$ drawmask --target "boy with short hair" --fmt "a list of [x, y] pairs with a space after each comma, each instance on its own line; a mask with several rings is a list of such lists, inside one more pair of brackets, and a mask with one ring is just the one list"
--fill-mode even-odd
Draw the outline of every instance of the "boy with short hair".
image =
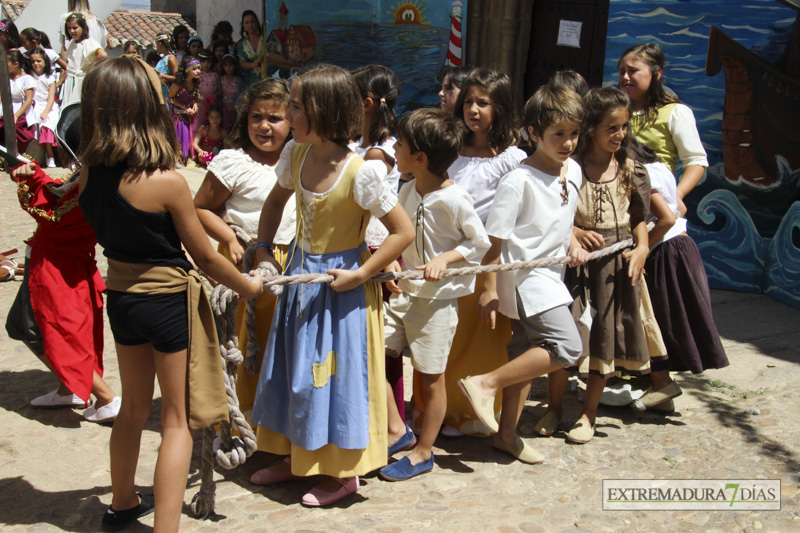
[[[459, 155], [463, 140], [463, 124], [449, 113], [436, 109], [418, 109], [400, 121], [398, 140], [395, 145], [395, 157], [399, 171], [412, 174], [415, 179], [403, 186], [399, 194], [399, 202], [415, 223], [416, 239], [402, 254], [404, 270], [424, 270], [424, 280], [401, 280], [396, 284], [389, 282], [389, 288], [394, 293], [386, 306], [385, 321], [386, 349], [388, 356], [398, 356], [406, 346], [410, 347], [413, 368], [420, 373], [424, 392], [425, 419], [416, 447], [414, 433], [401, 419], [390, 388], [387, 395], [389, 418], [389, 455], [405, 449], [413, 449], [406, 457], [381, 469], [380, 477], [392, 481], [404, 480], [432, 470], [433, 464], [432, 447], [444, 419], [447, 400], [443, 375], [458, 321], [457, 298], [474, 292], [475, 275], [441, 279], [448, 265], [462, 266], [478, 263], [491, 244], [469, 194], [446, 177], [446, 171]], [[399, 265], [395, 261], [386, 271], [400, 271]]]
[[[544, 86], [531, 97], [524, 107], [525, 129], [536, 144], [536, 152], [500, 180], [486, 225], [492, 246], [484, 257], [483, 264], [507, 263], [570, 255], [572, 267], [584, 263], [589, 255], [571, 235], [582, 176], [580, 166], [569, 157], [576, 148], [584, 114], [583, 104], [578, 94], [568, 88]], [[541, 463], [543, 456], [525, 443], [515, 432], [533, 378], [551, 373], [550, 379], [568, 379], [569, 374], [565, 369], [575, 365], [582, 352], [582, 342], [568, 306], [573, 299], [563, 282], [563, 264], [549, 267], [486, 274], [480, 316], [493, 327], [497, 310], [512, 318], [512, 339], [508, 346], [509, 362], [489, 373], [460, 380], [459, 385], [484, 424], [494, 420], [493, 401], [497, 392], [503, 390], [503, 403], [498, 432], [492, 439], [493, 446], [527, 463]]]

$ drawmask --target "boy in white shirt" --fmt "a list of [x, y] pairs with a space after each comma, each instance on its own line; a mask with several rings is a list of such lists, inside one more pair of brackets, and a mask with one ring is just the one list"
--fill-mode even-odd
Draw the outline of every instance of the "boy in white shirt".
[[[572, 267], [584, 263], [589, 255], [571, 235], [582, 175], [580, 167], [570, 156], [576, 147], [584, 115], [582, 101], [575, 91], [561, 87], [543, 86], [531, 97], [524, 107], [525, 129], [536, 144], [536, 152], [500, 180], [486, 225], [492, 246], [484, 257], [483, 264], [507, 263], [570, 255]], [[503, 403], [498, 432], [492, 439], [493, 446], [527, 463], [541, 463], [543, 456], [525, 443], [515, 432], [533, 378], [553, 372], [557, 379], [569, 378], [566, 368], [575, 365], [582, 352], [582, 342], [568, 306], [573, 299], [562, 281], [564, 266], [556, 266], [487, 274], [480, 302], [480, 315], [493, 327], [497, 310], [512, 318], [512, 339], [508, 346], [509, 362], [489, 373], [460, 380], [459, 384], [483, 423], [494, 421], [493, 399], [498, 391], [503, 390]]]
[[[441, 281], [447, 266], [461, 267], [478, 263], [491, 244], [469, 194], [446, 177], [446, 171], [459, 155], [463, 140], [463, 125], [449, 113], [436, 109], [418, 109], [400, 121], [398, 140], [395, 145], [395, 157], [399, 171], [412, 174], [415, 178], [401, 188], [398, 199], [416, 226], [416, 239], [402, 254], [404, 270], [424, 270], [424, 280], [401, 280], [396, 284], [389, 282], [389, 288], [394, 293], [386, 306], [385, 321], [386, 350], [388, 356], [399, 356], [407, 344], [410, 348], [413, 367], [421, 374], [424, 393], [425, 418], [416, 447], [414, 433], [401, 419], [390, 388], [387, 395], [389, 418], [389, 456], [401, 450], [414, 449], [405, 457], [381, 469], [380, 477], [392, 481], [404, 480], [432, 470], [433, 463], [432, 447], [444, 419], [447, 400], [443, 375], [458, 321], [457, 298], [474, 292], [475, 276], [452, 277]], [[399, 265], [395, 261], [386, 271], [400, 271]]]

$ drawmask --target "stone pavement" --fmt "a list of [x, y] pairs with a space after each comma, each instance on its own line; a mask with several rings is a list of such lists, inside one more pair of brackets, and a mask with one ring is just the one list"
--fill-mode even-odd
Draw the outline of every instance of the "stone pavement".
[[[433, 472], [406, 482], [388, 483], [367, 475], [358, 494], [328, 509], [305, 509], [297, 503], [314, 481], [299, 481], [273, 487], [252, 487], [247, 480], [252, 472], [277, 458], [258, 452], [239, 470], [217, 472], [216, 515], [204, 522], [193, 518], [187, 504], [181, 531], [321, 531], [499, 531], [504, 532], [591, 531], [595, 533], [619, 531], [800, 531], [800, 431], [796, 422], [800, 404], [800, 312], [763, 295], [712, 291], [714, 313], [732, 366], [697, 376], [681, 375], [677, 378], [685, 393], [676, 401], [677, 412], [669, 416], [601, 406], [595, 440], [583, 446], [565, 444], [564, 436], [581, 409], [575, 393], [568, 395], [564, 421], [554, 438], [532, 437], [533, 423], [544, 414], [545, 380], [537, 379], [520, 424], [521, 435], [546, 456], [544, 464], [527, 466], [492, 448], [488, 439], [440, 437], [436, 444], [436, 465]], [[2, 531], [99, 531], [100, 517], [111, 498], [107, 446], [111, 427], [84, 422], [79, 412], [67, 409], [48, 411], [32, 409], [27, 402], [55, 387], [55, 379], [21, 344], [9, 339], [3, 330], [0, 340], [0, 513]], [[781, 512], [676, 511], [602, 511], [601, 480], [633, 478], [710, 479], [781, 479]], [[18, 207], [14, 185], [0, 173], [0, 250], [25, 247], [22, 241], [33, 233], [35, 222]], [[137, 481], [142, 490], [149, 491], [159, 442], [158, 396], [143, 436]], [[106, 324], [105, 355], [107, 381], [119, 392], [119, 381], [111, 334]], [[8, 310], [18, 287], [18, 282], [0, 283], [0, 309]], [[188, 503], [199, 487], [199, 463], [195, 460], [184, 499]], [[200, 170], [182, 171], [195, 191], [203, 177]], [[127, 531], [149, 531], [152, 526], [152, 514]], [[106, 262], [99, 256], [102, 272]]]

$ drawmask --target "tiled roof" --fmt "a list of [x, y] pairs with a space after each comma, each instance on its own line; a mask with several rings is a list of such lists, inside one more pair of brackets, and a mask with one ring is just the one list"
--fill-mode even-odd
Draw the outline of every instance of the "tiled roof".
[[293, 25], [290, 27], [290, 31], [293, 29], [297, 34], [301, 45], [310, 47], [317, 46], [317, 42], [315, 34], [313, 30], [310, 26], [306, 25]]
[[1, 5], [2, 11], [2, 15], [0, 18], [4, 19], [8, 19], [15, 20], [21, 13], [28, 3], [27, 0], [3, 0]]
[[[192, 35], [196, 33], [192, 24], [177, 13], [161, 13], [135, 10], [117, 9], [104, 21], [109, 37], [109, 44], [113, 47], [122, 46], [127, 40], [134, 40], [144, 47], [151, 46], [157, 34], [163, 32], [171, 32], [175, 26], [181, 24], [187, 27]], [[19, 16], [27, 4], [28, 0], [1, 0], [0, 4], [2, 8], [2, 18], [10, 18], [14, 20]]]
[[109, 34], [109, 40], [112, 47], [124, 44], [127, 40], [134, 40], [144, 47], [152, 45], [156, 35], [162, 32], [167, 32], [171, 33], [174, 27], [181, 24], [187, 27], [192, 35], [196, 33], [194, 29], [179, 13], [161, 13], [133, 10], [117, 9], [104, 22]]

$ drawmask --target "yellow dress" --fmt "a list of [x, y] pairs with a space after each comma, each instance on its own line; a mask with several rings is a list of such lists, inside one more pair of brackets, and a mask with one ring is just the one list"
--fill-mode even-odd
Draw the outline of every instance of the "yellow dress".
[[[351, 291], [336, 293], [326, 285], [300, 285], [286, 288], [280, 297], [259, 381], [253, 416], [258, 423], [258, 449], [281, 455], [291, 455], [292, 474], [305, 476], [321, 474], [338, 477], [364, 475], [387, 464], [388, 449], [382, 301], [379, 284], [368, 283]], [[281, 350], [280, 342], [294, 343], [290, 329], [300, 323], [328, 327], [315, 313], [331, 311], [333, 325], [348, 320], [336, 314], [336, 301], [363, 291], [366, 322], [366, 403], [362, 406], [357, 394], [348, 390], [347, 408], [365, 408], [364, 433], [368, 441], [363, 448], [336, 445], [330, 440], [357, 440], [350, 434], [359, 432], [359, 422], [329, 431], [326, 444], [310, 449], [302, 448], [297, 442], [319, 442], [318, 437], [308, 435], [318, 430], [317, 424], [307, 423], [317, 412], [305, 403], [316, 401], [314, 394], [342, 379], [354, 354], [323, 350]], [[300, 170], [311, 145], [297, 145], [292, 152], [292, 171], [298, 215], [297, 232], [311, 247], [305, 252], [296, 242], [290, 252], [287, 274], [302, 270], [308, 273], [314, 263], [339, 254], [358, 253], [358, 260], [362, 265], [370, 256], [365, 244], [365, 233], [371, 214], [356, 203], [353, 197], [355, 178], [363, 160], [356, 156], [350, 158], [338, 182], [330, 192], [306, 204], [300, 185]], [[291, 387], [282, 381], [280, 364], [289, 367]], [[303, 410], [303, 420], [298, 421], [298, 413], [291, 410], [286, 414], [283, 402]], [[287, 427], [293, 438], [268, 427]], [[326, 414], [318, 419], [330, 427], [337, 423], [328, 419]], [[327, 343], [334, 334], [322, 333], [322, 343]], [[322, 300], [334, 300], [332, 307], [323, 307]], [[298, 382], [311, 379], [314, 384], [297, 386]], [[297, 339], [298, 347], [303, 339]]]

